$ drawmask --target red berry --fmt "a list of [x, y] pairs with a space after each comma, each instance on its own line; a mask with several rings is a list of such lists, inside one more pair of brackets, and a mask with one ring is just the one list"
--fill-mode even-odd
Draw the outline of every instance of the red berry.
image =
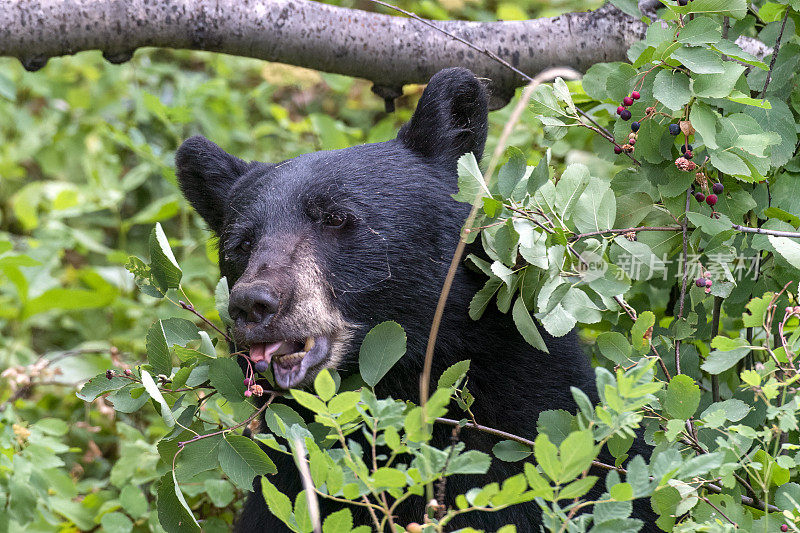
[[626, 109], [622, 106], [618, 106], [617, 111], [616, 111], [618, 115], [621, 115], [622, 111], [623, 111]]
[[629, 97], [625, 97], [623, 100], [623, 105], [628, 106], [632, 105], [634, 103], [633, 98]]
[[780, 527], [781, 531], [785, 533], [785, 532], [789, 531], [787, 530], [789, 529], [787, 524], [782, 524]]
[[724, 185], [721, 183], [714, 183], [712, 187], [713, 192], [718, 195], [722, 193], [724, 190]]
[[701, 203], [706, 199], [705, 195], [701, 192], [697, 192], [696, 194], [695, 192], [695, 199], [700, 203]]
[[705, 287], [705, 280], [702, 278], [698, 278], [695, 283], [697, 287], [701, 287], [699, 288]]
[[689, 160], [693, 158], [693, 153], [690, 151], [686, 151], [683, 155], [686, 159], [690, 159]]
[[704, 283], [706, 287], [710, 287], [713, 285], [713, 281], [710, 279], [706, 279], [705, 278]]
[[249, 378], [245, 378], [243, 383], [246, 387], [250, 387], [253, 383], [253, 380]]
[[106, 377], [108, 380], [112, 380], [114, 376], [114, 371], [109, 369], [109, 370], [106, 371]]
[[718, 198], [716, 194], [711, 194], [707, 196], [705, 200], [706, 202], [709, 206], [714, 206], [717, 202]]
[[247, 390], [244, 392], [244, 396], [247, 397], [251, 397], [253, 393], [249, 390]]
[[641, 96], [639, 92], [637, 91], [633, 91], [631, 94], [631, 98], [634, 100], [636, 100], [640, 99]]
[[629, 144], [631, 145], [635, 145], [636, 143], [636, 139], [629, 139]]
[[616, 154], [620, 154], [622, 153], [622, 149], [619, 145], [615, 145], [614, 148], [615, 155]]
[[629, 110], [625, 109], [620, 113], [620, 118], [625, 121], [629, 120], [632, 116], [632, 114]]
[[129, 369], [125, 369], [124, 372], [126, 376], [130, 376], [132, 375], [132, 371]]

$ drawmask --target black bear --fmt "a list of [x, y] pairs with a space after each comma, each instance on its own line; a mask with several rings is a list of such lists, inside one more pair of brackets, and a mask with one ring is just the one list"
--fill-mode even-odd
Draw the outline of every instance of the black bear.
[[[177, 174], [183, 193], [219, 238], [220, 269], [231, 285], [230, 307], [238, 343], [249, 347], [251, 360], [271, 363], [276, 383], [283, 388], [308, 386], [321, 368], [335, 368], [344, 374], [357, 372], [357, 351], [367, 331], [380, 322], [394, 319], [406, 329], [408, 353], [377, 386], [379, 395], [416, 401], [426, 343], [437, 299], [469, 207], [449, 196], [457, 190], [457, 159], [470, 151], [480, 160], [487, 135], [487, 90], [469, 70], [450, 67], [430, 79], [413, 116], [393, 140], [332, 151], [310, 153], [276, 164], [241, 161], [201, 136], [188, 139], [177, 152]], [[455, 277], [436, 345], [433, 377], [459, 360], [471, 359], [470, 388], [476, 399], [472, 409], [478, 423], [533, 439], [540, 411], [575, 408], [569, 387], [577, 386], [595, 398], [594, 374], [573, 333], [556, 339], [542, 332], [551, 354], [534, 349], [520, 336], [511, 318], [491, 306], [477, 323], [467, 315], [469, 301], [485, 282], [485, 275], [460, 267]], [[532, 503], [493, 513], [467, 514], [453, 526], [471, 526], [492, 531], [507, 523], [515, 524], [519, 531], [539, 531], [540, 510]], [[257, 482], [236, 525], [239, 532], [289, 531], [268, 512]], [[520, 471], [520, 464], [494, 461], [488, 475], [451, 477], [447, 484], [449, 502], [469, 488], [504, 479]], [[279, 471], [272, 482], [293, 499], [301, 484], [290, 456], [273, 456]], [[469, 448], [490, 452], [497, 439], [484, 433], [463, 430], [461, 438]], [[422, 521], [423, 503], [398, 507], [398, 524]], [[447, 447], [450, 428], [435, 429], [433, 445]], [[362, 508], [351, 508], [362, 525], [371, 523]], [[336, 509], [329, 501], [321, 501], [323, 515]]]

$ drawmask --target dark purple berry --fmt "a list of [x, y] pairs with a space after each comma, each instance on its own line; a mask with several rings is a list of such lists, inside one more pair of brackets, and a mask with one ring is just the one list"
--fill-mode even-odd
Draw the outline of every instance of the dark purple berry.
[[689, 151], [687, 151], [683, 154], [686, 159], [691, 160], [693, 157], [693, 152]]
[[614, 148], [615, 155], [616, 154], [620, 154], [622, 153], [622, 149], [619, 145], [615, 145]]
[[705, 287], [705, 280], [702, 278], [698, 278], [695, 283], [697, 287], [701, 288]]
[[257, 373], [263, 373], [267, 370], [269, 365], [266, 361], [262, 360], [259, 360], [254, 366], [254, 368]]
[[634, 102], [633, 98], [629, 97], [625, 97], [623, 100], [623, 105], [626, 106], [631, 106]]
[[622, 115], [620, 114], [626, 109], [622, 106], [618, 106], [617, 111], [616, 111], [618, 115]]
[[106, 377], [108, 380], [112, 380], [114, 376], [114, 371], [110, 369], [106, 371]]
[[689, 152], [693, 150], [693, 148], [691, 144], [687, 144], [685, 145], [681, 145], [681, 147], [680, 148], [682, 153], [684, 153]]
[[710, 206], [714, 206], [717, 202], [718, 198], [716, 194], [711, 194], [707, 196], [705, 200], [708, 205]]
[[631, 129], [634, 133], [639, 131], [640, 127], [640, 123], [635, 121], [631, 123]]
[[631, 94], [631, 98], [634, 100], [636, 100], [640, 99], [641, 96], [639, 92], [637, 91], [633, 91]]
[[628, 145], [629, 143], [632, 146], [636, 144], [636, 139], [629, 139]]
[[243, 382], [246, 387], [250, 387], [253, 383], [253, 380], [249, 378], [245, 378], [243, 381]]
[[701, 203], [706, 199], [705, 195], [701, 192], [698, 192], [694, 194], [696, 200], [700, 203]]
[[705, 279], [704, 281], [704, 285], [707, 287], [711, 287], [713, 285], [713, 281], [710, 279]]
[[689, 0], [678, 0], [678, 5], [680, 6], [684, 6], [688, 5]]
[[680, 132], [680, 126], [677, 124], [670, 124], [669, 127], [669, 133], [674, 136], [677, 136]]
[[712, 187], [713, 192], [718, 195], [723, 193], [724, 189], [724, 187], [722, 183], [714, 183]]
[[625, 109], [620, 113], [620, 118], [625, 121], [629, 120], [632, 116], [632, 114], [629, 110]]

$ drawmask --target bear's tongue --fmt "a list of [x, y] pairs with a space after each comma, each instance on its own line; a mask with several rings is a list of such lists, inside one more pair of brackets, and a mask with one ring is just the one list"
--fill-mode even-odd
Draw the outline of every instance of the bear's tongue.
[[286, 353], [290, 353], [291, 348], [290, 343], [283, 341], [280, 341], [268, 344], [266, 343], [257, 343], [250, 346], [250, 358], [253, 363], [256, 363], [263, 360], [269, 364], [273, 356]]

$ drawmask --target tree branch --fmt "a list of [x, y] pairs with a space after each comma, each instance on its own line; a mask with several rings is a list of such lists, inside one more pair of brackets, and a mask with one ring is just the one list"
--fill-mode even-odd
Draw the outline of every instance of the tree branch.
[[[0, 55], [18, 57], [29, 71], [42, 68], [50, 57], [99, 49], [110, 62], [119, 63], [129, 60], [136, 49], [146, 46], [212, 51], [262, 59], [368, 79], [389, 95], [399, 95], [403, 84], [425, 82], [440, 69], [459, 64], [492, 81], [492, 108], [504, 106], [524, 79], [486, 55], [480, 54], [417, 20], [338, 7], [305, 0], [34, 0], [22, 2], [5, 2], [0, 14]], [[570, 13], [558, 17], [521, 21], [482, 22], [436, 21], [435, 25], [499, 56], [519, 70], [532, 76], [552, 66], [567, 66], [583, 72], [597, 62], [624, 60], [628, 47], [644, 35], [645, 25], [609, 5], [592, 12]]]

